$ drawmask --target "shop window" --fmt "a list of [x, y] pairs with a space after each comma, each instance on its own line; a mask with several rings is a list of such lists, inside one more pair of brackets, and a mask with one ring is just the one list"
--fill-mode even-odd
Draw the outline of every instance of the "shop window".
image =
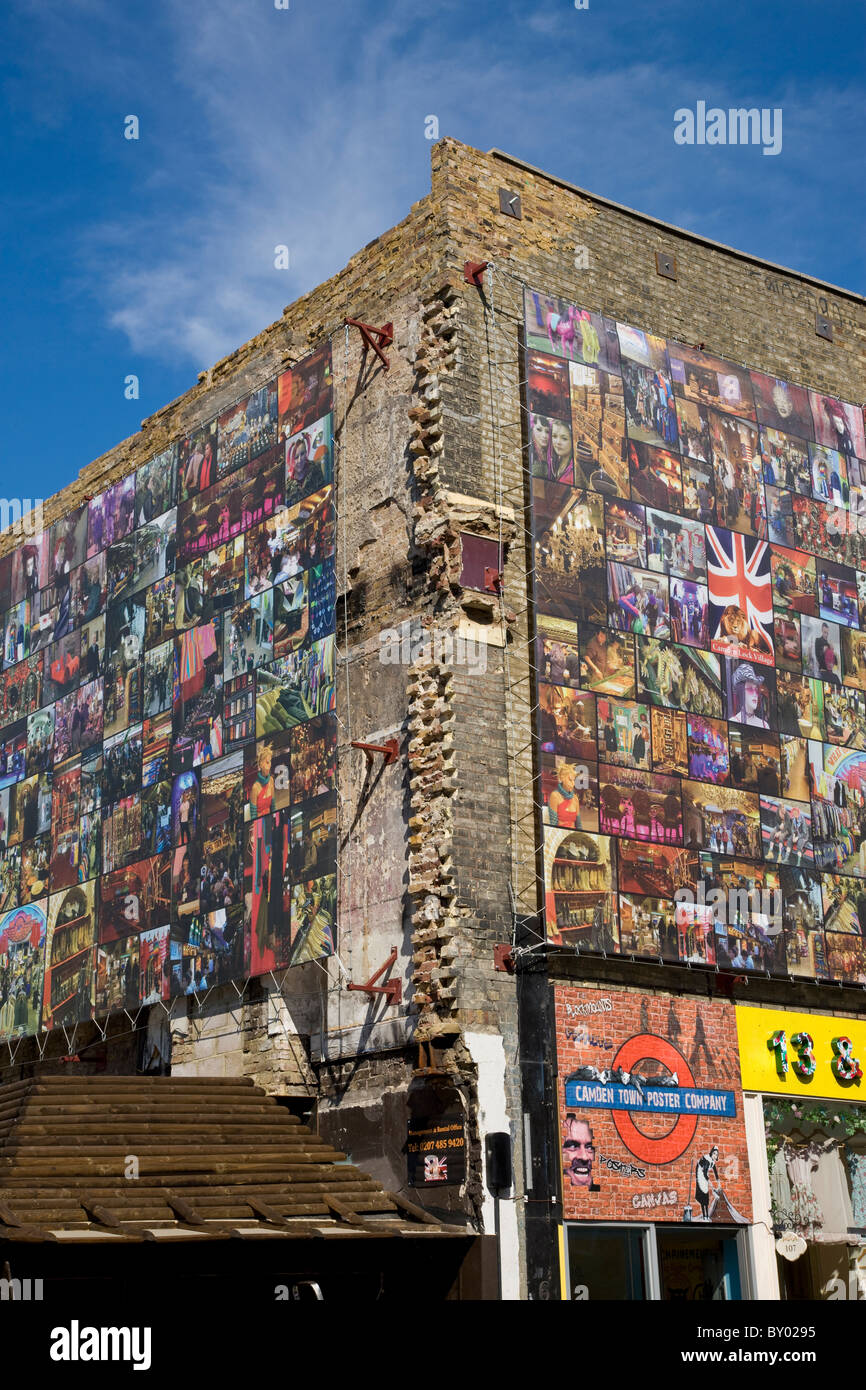
[[787, 1300], [863, 1300], [866, 1296], [866, 1267], [863, 1239], [866, 1228], [866, 1106], [823, 1101], [775, 1099], [764, 1099], [772, 1216], [776, 1233], [793, 1232], [802, 1237], [806, 1249], [793, 1263], [780, 1257], [778, 1263], [781, 1296]]
[[678, 1230], [667, 1231], [656, 1227], [660, 1282], [660, 1295], [663, 1300], [678, 1301], [689, 1300], [738, 1301], [741, 1296], [736, 1236], [719, 1236], [708, 1233]]
[[572, 1225], [566, 1228], [569, 1295], [570, 1299], [641, 1301], [647, 1297], [645, 1252], [646, 1238], [643, 1228], [627, 1229]]

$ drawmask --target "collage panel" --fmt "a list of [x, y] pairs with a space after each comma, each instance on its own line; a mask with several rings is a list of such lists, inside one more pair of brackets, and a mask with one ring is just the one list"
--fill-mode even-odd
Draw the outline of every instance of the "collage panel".
[[333, 417], [330, 413], [286, 440], [286, 481], [285, 504], [289, 509], [307, 497], [320, 492], [332, 485], [334, 471], [333, 446]]
[[535, 480], [532, 486], [533, 506], [534, 578], [537, 603], [545, 612], [568, 621], [606, 623], [606, 593], [604, 547], [604, 505], [601, 496], [590, 492], [575, 491]]
[[600, 829], [603, 834], [674, 845], [683, 845], [683, 818], [680, 779], [599, 762], [598, 771]]
[[630, 491], [628, 453], [622, 377], [603, 370], [573, 362], [569, 366], [571, 406], [571, 425], [574, 454], [574, 485], [606, 495], [628, 498]]
[[776, 797], [760, 796], [760, 805], [763, 852], [765, 861], [798, 866], [814, 863], [812, 836], [811, 809], [809, 802], [802, 803]]
[[141, 526], [151, 522], [176, 506], [177, 500], [178, 466], [178, 444], [172, 444], [139, 468], [135, 476], [136, 525]]
[[4, 914], [0, 921], [0, 1044], [14, 1038], [35, 1034], [39, 1031], [42, 1006], [47, 928], [46, 903], [18, 907]]
[[712, 463], [703, 463], [685, 457], [681, 458], [681, 473], [682, 495], [681, 510], [684, 516], [694, 519], [706, 525], [713, 524], [717, 518], [714, 476]]
[[729, 658], [742, 658], [761, 665], [772, 666], [774, 662], [773, 618], [770, 549], [766, 541], [755, 540], [724, 528], [706, 527], [710, 649]]
[[570, 361], [580, 362], [612, 372], [620, 372], [620, 359], [616, 324], [612, 320], [579, 308], [563, 300], [526, 288], [524, 298], [526, 343], [528, 348], [562, 357]]
[[[631, 495], [633, 500], [664, 510], [678, 512], [683, 511], [683, 475], [679, 455], [667, 449], [655, 447], [631, 439], [629, 443], [629, 466]], [[703, 508], [704, 501], [699, 484], [697, 491], [699, 508]], [[701, 521], [707, 519], [701, 514]]]
[[332, 635], [288, 655], [256, 673], [256, 737], [261, 738], [279, 732], [320, 714], [332, 712], [335, 706], [335, 639]]
[[89, 882], [49, 896], [42, 1020], [42, 1027], [49, 1030], [87, 1021], [93, 1016], [96, 937], [96, 915], [94, 905], [95, 884]]
[[554, 754], [543, 754], [541, 762], [541, 789], [543, 822], [547, 825], [593, 832], [599, 829], [597, 764], [580, 762]]
[[32, 715], [6, 726], [0, 734], [0, 789], [11, 786], [24, 779], [30, 770], [27, 766], [28, 734], [28, 722]]
[[[842, 685], [862, 691], [866, 690], [866, 633], [843, 626], [839, 633], [842, 657]], [[832, 642], [832, 631], [828, 631], [827, 640]], [[825, 675], [824, 680], [828, 679]]]
[[849, 500], [849, 486], [845, 456], [835, 450], [819, 445], [809, 444], [809, 455], [813, 497], [822, 502], [839, 507], [847, 507]]
[[674, 902], [656, 897], [621, 894], [619, 900], [620, 946], [621, 953], [628, 956], [652, 958], [662, 961], [674, 961], [678, 960], [677, 931]]
[[705, 528], [703, 524], [689, 521], [679, 516], [646, 508], [646, 521], [649, 558], [646, 567], [652, 570], [694, 581], [707, 581], [707, 556]]
[[220, 912], [234, 919], [243, 903], [242, 840], [244, 818], [243, 753], [237, 752], [205, 767], [201, 777], [201, 807], [202, 869], [201, 910], [208, 917]]
[[808, 746], [814, 860], [820, 869], [866, 879], [866, 801], [861, 790], [861, 780], [866, 774], [866, 753], [856, 750], [810, 740]]
[[709, 419], [712, 459], [715, 475], [718, 523], [732, 530], [754, 536], [764, 536], [766, 529], [766, 508], [762, 462], [758, 428], [748, 422], [710, 409]]
[[285, 441], [324, 416], [332, 407], [333, 380], [330, 343], [328, 343], [281, 375], [278, 384], [279, 438]]
[[539, 613], [536, 620], [536, 645], [535, 650], [537, 680], [560, 686], [578, 687], [580, 683], [580, 659], [576, 623]]
[[541, 750], [573, 761], [597, 761], [598, 753], [596, 714], [596, 696], [589, 692], [583, 692], [571, 686], [558, 686], [546, 684], [539, 687], [538, 729]]
[[293, 883], [319, 879], [333, 870], [337, 851], [337, 819], [336, 796], [329, 796], [303, 805], [291, 812], [290, 833], [290, 872]]
[[[337, 749], [337, 721], [332, 714], [320, 716], [290, 730], [290, 763], [291, 801], [293, 805], [336, 793]], [[274, 807], [281, 809], [278, 800]]]
[[[647, 511], [641, 504], [624, 501], [607, 500], [605, 504], [605, 544], [607, 561], [636, 566], [642, 569], [647, 569]], [[657, 563], [648, 567], [655, 570], [662, 568]]]
[[676, 395], [675, 403], [677, 415], [680, 449], [683, 456], [698, 463], [709, 464], [712, 458], [708, 411], [706, 405]]
[[761, 859], [761, 822], [758, 795], [734, 787], [684, 780], [682, 784], [683, 815], [686, 845], [691, 849], [703, 849], [715, 854]]
[[[866, 748], [866, 695], [860, 690], [846, 688], [840, 689], [833, 688], [826, 690], [824, 704], [827, 742], [857, 748]], [[845, 654], [843, 645], [843, 660]]]
[[598, 745], [605, 762], [647, 770], [651, 767], [650, 709], [648, 705], [633, 701], [617, 700], [607, 697], [599, 697], [597, 701]]
[[99, 943], [107, 943], [140, 933], [166, 921], [170, 912], [170, 855], [166, 853], [159, 856], [151, 856], [108, 874], [104, 874], [100, 882], [99, 915]]
[[805, 441], [814, 439], [814, 429], [808, 391], [804, 387], [752, 370], [750, 374], [758, 421], [773, 430], [799, 436]]
[[682, 776], [689, 776], [688, 729], [687, 716], [679, 711], [653, 706], [650, 710], [652, 761], [654, 771]]
[[[787, 970], [791, 976], [820, 979], [827, 978], [828, 973], [824, 924], [824, 904], [822, 890], [822, 876], [811, 870], [783, 866], [780, 871], [780, 888], [782, 904]], [[864, 896], [864, 921], [866, 921], [866, 896]]]
[[623, 698], [634, 698], [636, 689], [635, 668], [635, 640], [633, 636], [615, 633], [605, 628], [581, 622], [578, 626], [580, 659], [579, 674], [581, 686], [594, 693], [619, 696]]
[[194, 495], [204, 493], [217, 481], [217, 451], [218, 421], [215, 419], [207, 422], [181, 441], [179, 449], [179, 462], [178, 469], [179, 485], [178, 494], [179, 502], [184, 502]]
[[866, 985], [866, 942], [862, 937], [826, 931], [828, 975], [830, 979], [841, 984], [856, 985]]
[[293, 965], [329, 957], [336, 950], [336, 924], [337, 890], [336, 874], [330, 874], [317, 879], [305, 880], [293, 884], [291, 892], [291, 942], [289, 956], [282, 964]]
[[684, 644], [673, 645], [648, 637], [637, 637], [637, 696], [652, 703], [714, 718], [723, 718], [725, 714], [725, 694], [720, 657]]
[[668, 577], [614, 562], [607, 563], [608, 626], [619, 631], [665, 638], [671, 635]]
[[267, 813], [244, 826], [244, 887], [245, 919], [249, 934], [249, 969], [251, 974], [261, 974], [288, 964], [292, 946], [291, 935], [292, 883], [289, 857], [290, 814], [287, 810]]
[[277, 384], [275, 380], [228, 408], [220, 416], [218, 422], [217, 469], [220, 477], [248, 463], [276, 445], [278, 430], [278, 407]]
[[746, 367], [706, 354], [700, 349], [671, 340], [668, 345], [668, 355], [671, 375], [677, 395], [705, 406], [737, 416], [745, 421], [756, 421], [756, 413], [750, 373]]
[[133, 1011], [138, 1008], [140, 1001], [140, 937], [135, 934], [109, 942], [96, 944], [95, 1004], [94, 1011], [96, 1017], [123, 1010]]
[[287, 809], [291, 803], [291, 752], [293, 729], [285, 729], [279, 733], [246, 746], [243, 753], [243, 783], [244, 821], [251, 821], [274, 811]]
[[170, 924], [165, 924], [142, 933], [139, 939], [140, 961], [140, 979], [138, 1004], [143, 1005], [151, 1005], [170, 1000]]
[[780, 430], [761, 426], [760, 431], [760, 444], [764, 482], [788, 493], [798, 493], [804, 496], [811, 495], [813, 486], [811, 446], [806, 440]]
[[727, 701], [727, 715], [729, 722], [761, 729], [778, 728], [776, 701], [776, 673], [773, 667], [738, 658], [722, 657], [722, 663], [724, 672]]
[[170, 770], [175, 776], [223, 755], [223, 638], [222, 625], [210, 620], [181, 633], [174, 641], [173, 745], [171, 753]]
[[605, 835], [550, 828], [544, 832], [544, 864], [545, 910], [548, 942], [555, 945], [566, 945], [592, 951], [617, 952], [619, 943], [617, 888], [617, 842]]
[[859, 593], [857, 575], [853, 568], [817, 557], [815, 562], [818, 604], [818, 617], [850, 627], [860, 627]]
[[809, 398], [814, 429], [814, 439], [818, 445], [837, 451], [846, 457], [866, 458], [866, 437], [864, 433], [864, 416], [861, 408], [815, 391], [809, 391]]

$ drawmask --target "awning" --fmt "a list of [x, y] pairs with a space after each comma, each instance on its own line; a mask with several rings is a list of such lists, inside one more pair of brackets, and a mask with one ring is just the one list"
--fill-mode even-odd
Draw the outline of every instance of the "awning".
[[0, 1086], [0, 1241], [63, 1243], [198, 1242], [228, 1239], [356, 1241], [386, 1236], [431, 1239], [474, 1235], [466, 1226], [448, 1225], [365, 1174], [247, 1078], [68, 1076], [47, 1076]]

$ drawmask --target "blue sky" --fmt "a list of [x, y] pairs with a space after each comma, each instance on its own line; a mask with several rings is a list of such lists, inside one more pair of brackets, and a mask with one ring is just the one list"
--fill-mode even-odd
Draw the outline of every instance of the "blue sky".
[[[278, 316], [285, 305], [339, 269], [355, 251], [396, 221], [430, 188], [425, 116], [436, 114], [441, 132], [484, 149], [496, 146], [587, 189], [782, 264], [862, 292], [864, 285], [864, 147], [866, 7], [846, 0], [708, 4], [692, 0], [593, 0], [579, 12], [571, 0], [294, 0], [282, 11], [270, 0], [211, 0], [127, 6], [112, 0], [6, 0], [0, 25], [3, 195], [0, 223], [4, 432], [0, 441], [0, 492], [49, 496], [96, 456], [137, 429], [141, 419], [194, 384], [196, 374]], [[673, 141], [674, 109], [707, 104], [783, 108], [783, 149], [766, 158], [757, 147], [680, 147]], [[290, 270], [274, 269], [273, 247], [290, 246]], [[124, 377], [140, 378], [140, 400], [124, 400]], [[124, 140], [124, 117], [139, 117], [140, 140]]]

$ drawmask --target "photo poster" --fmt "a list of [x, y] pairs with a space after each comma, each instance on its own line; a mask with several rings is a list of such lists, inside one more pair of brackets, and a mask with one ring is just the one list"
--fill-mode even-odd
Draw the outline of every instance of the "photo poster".
[[663, 994], [645, 994], [595, 987], [556, 985], [555, 990], [561, 1173], [564, 1219], [740, 1225], [751, 1221], [751, 1190], [739, 1073], [735, 1009], [727, 1000], [699, 1001]]
[[558, 946], [696, 966], [866, 984], [866, 442], [862, 408], [526, 288], [524, 339], [526, 475], [532, 546], [537, 758], [547, 937]]
[[0, 559], [0, 1041], [74, 1024], [333, 954], [336, 944], [335, 543], [333, 385], [329, 346], [236, 402]]

